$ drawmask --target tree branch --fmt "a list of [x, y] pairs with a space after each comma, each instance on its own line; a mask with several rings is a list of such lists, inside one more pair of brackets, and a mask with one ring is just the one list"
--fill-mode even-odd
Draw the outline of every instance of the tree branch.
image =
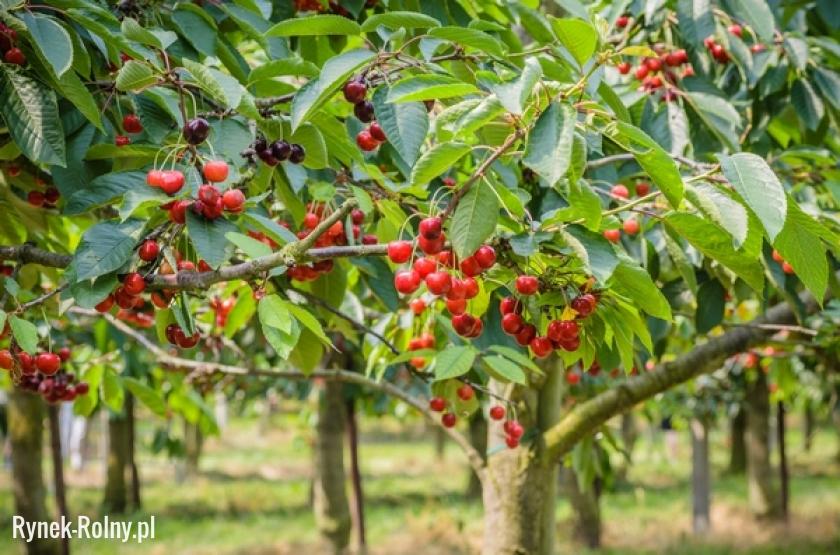
[[[770, 308], [765, 315], [755, 319], [750, 327], [740, 327], [713, 338], [671, 361], [658, 365], [653, 371], [630, 379], [574, 407], [554, 426], [542, 434], [547, 447], [548, 460], [558, 459], [569, 452], [583, 438], [591, 434], [612, 417], [640, 402], [687, 381], [696, 376], [716, 370], [726, 358], [760, 344], [779, 330], [765, 326], [796, 325], [796, 315], [787, 303], [781, 303]], [[809, 293], [803, 293], [800, 297], [809, 314], [819, 309], [816, 301]]]
[[442, 427], [453, 441], [460, 446], [466, 455], [470, 464], [480, 479], [484, 480], [486, 474], [485, 463], [482, 457], [465, 436], [453, 428], [447, 428], [442, 426], [439, 419], [431, 412], [424, 400], [414, 397], [390, 382], [377, 381], [360, 373], [337, 369], [333, 370], [328, 369], [318, 370], [308, 374], [296, 370], [259, 369], [186, 359], [172, 355], [147, 338], [142, 332], [117, 319], [109, 313], [101, 314], [93, 310], [72, 307], [69, 312], [90, 317], [102, 317], [121, 332], [137, 341], [141, 346], [155, 356], [161, 365], [175, 369], [189, 369], [197, 373], [268, 377], [277, 379], [300, 380], [319, 379], [333, 380], [354, 384], [381, 392], [398, 399], [414, 408], [434, 424]]
[[25, 264], [32, 263], [50, 267], [63, 268], [71, 263], [73, 256], [69, 255], [54, 253], [37, 248], [31, 243], [27, 243], [19, 246], [0, 246], [0, 260], [8, 260], [17, 261]]

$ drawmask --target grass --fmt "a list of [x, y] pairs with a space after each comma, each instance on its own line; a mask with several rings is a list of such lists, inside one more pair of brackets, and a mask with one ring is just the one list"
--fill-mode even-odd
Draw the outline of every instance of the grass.
[[[141, 449], [144, 510], [128, 517], [137, 521], [156, 515], [156, 540], [140, 545], [130, 543], [118, 545], [119, 554], [249, 554], [322, 553], [308, 503], [311, 431], [296, 417], [277, 415], [269, 425], [261, 425], [253, 418], [235, 419], [221, 438], [211, 438], [206, 444], [199, 477], [178, 482], [173, 463]], [[700, 542], [690, 532], [689, 448], [682, 431], [677, 458], [669, 460], [660, 435], [644, 433], [637, 444], [634, 462], [625, 482], [602, 497], [605, 554], [671, 553], [676, 554], [840, 554], [840, 468], [833, 457], [837, 447], [836, 432], [821, 429], [810, 453], [803, 452], [801, 439], [793, 428], [790, 435], [792, 517], [788, 526], [753, 522], [747, 510], [745, 478], [724, 474], [727, 453], [723, 434], [712, 435], [713, 493], [712, 533]], [[449, 554], [474, 553], [479, 545], [482, 530], [480, 502], [463, 496], [467, 475], [466, 462], [454, 445], [448, 444], [442, 461], [434, 453], [432, 434], [425, 429], [387, 420], [363, 421], [361, 453], [370, 553], [385, 554], [432, 553]], [[80, 472], [68, 471], [70, 509], [75, 514], [98, 515], [103, 473], [101, 465], [93, 462]], [[11, 516], [14, 512], [8, 471], [0, 472], [0, 553], [16, 553], [20, 548], [11, 538]], [[556, 507], [560, 553], [586, 552], [570, 541], [571, 510], [562, 497]], [[93, 555], [115, 553], [115, 545], [107, 540], [74, 542], [78, 552]], [[152, 432], [141, 423], [142, 439], [148, 441]]]

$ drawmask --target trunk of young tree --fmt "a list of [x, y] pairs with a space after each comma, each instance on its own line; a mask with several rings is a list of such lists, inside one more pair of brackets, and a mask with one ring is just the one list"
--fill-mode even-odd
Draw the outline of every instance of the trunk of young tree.
[[141, 508], [140, 480], [138, 467], [136, 459], [136, 434], [135, 403], [134, 396], [126, 392], [125, 405], [126, 415], [128, 423], [127, 429], [128, 443], [127, 457], [128, 471], [131, 483], [130, 502], [133, 509], [137, 510]]
[[731, 417], [729, 422], [730, 430], [730, 456], [728, 468], [728, 472], [732, 474], [743, 474], [746, 470], [747, 463], [746, 444], [746, 411], [744, 406], [741, 405], [735, 415]]
[[185, 460], [186, 472], [189, 477], [198, 474], [199, 470], [200, 457], [202, 452], [203, 442], [203, 435], [198, 423], [191, 423], [184, 419], [184, 438]]
[[619, 481], [626, 481], [627, 474], [632, 463], [632, 457], [635, 444], [639, 434], [634, 413], [630, 410], [621, 415], [621, 435], [622, 441], [627, 457], [626, 459], [623, 457], [616, 471], [616, 479]]
[[786, 427], [785, 416], [786, 410], [783, 401], [779, 401], [777, 405], [777, 441], [779, 453], [779, 468], [781, 489], [780, 500], [780, 507], [781, 517], [787, 521], [789, 514], [789, 473], [786, 449]]
[[314, 450], [313, 502], [316, 524], [321, 537], [329, 544], [332, 553], [337, 554], [345, 552], [349, 543], [351, 527], [351, 516], [346, 491], [346, 484], [343, 454], [343, 440], [345, 429], [345, 407], [343, 395], [343, 385], [339, 382], [327, 381], [323, 384], [319, 401], [317, 426]]
[[517, 405], [517, 417], [527, 431], [521, 446], [513, 450], [502, 447], [504, 439], [501, 423], [492, 423], [488, 433], [488, 449], [495, 453], [487, 459], [487, 475], [482, 485], [485, 516], [482, 554], [487, 555], [503, 555], [524, 554], [549, 555], [554, 552], [555, 534], [555, 507], [557, 491], [557, 462], [546, 455], [541, 433], [558, 421], [561, 404], [563, 367], [561, 361], [551, 358], [552, 362], [543, 366], [547, 381], [538, 389], [516, 389], [513, 400]]
[[438, 462], [442, 462], [445, 458], [446, 438], [446, 434], [443, 429], [439, 426], [435, 425], [433, 428], [434, 440], [435, 457]]
[[[43, 478], [42, 462], [43, 458], [43, 427], [44, 407], [41, 398], [37, 395], [14, 389], [9, 393], [8, 416], [8, 431], [11, 448], [13, 490], [15, 504], [15, 514], [24, 518], [27, 522], [52, 520], [52, 515], [48, 514], [46, 506], [46, 490]], [[60, 551], [59, 541], [46, 539], [37, 539], [25, 545], [27, 555], [57, 555]]]
[[568, 498], [573, 511], [573, 527], [575, 539], [592, 550], [600, 548], [602, 527], [599, 497], [599, 485], [596, 480], [582, 488], [576, 472], [571, 468], [563, 468], [560, 473], [564, 491]]
[[[469, 436], [470, 442], [477, 452], [484, 456], [486, 455], [487, 445], [488, 424], [483, 412], [479, 410], [472, 417], [469, 422]], [[469, 498], [480, 498], [482, 493], [482, 484], [476, 472], [471, 468], [469, 472], [468, 482], [465, 494]]]
[[710, 493], [711, 489], [710, 478], [708, 423], [705, 418], [693, 418], [689, 425], [692, 450], [692, 520], [694, 533], [698, 535], [704, 535], [710, 530]]
[[[59, 405], [51, 404], [48, 408], [48, 414], [50, 445], [50, 451], [52, 463], [54, 492], [54, 496], [57, 512], [55, 520], [62, 521], [69, 518], [69, 512], [67, 506], [63, 462], [61, 425], [59, 411]], [[70, 551], [69, 537], [63, 537], [59, 539], [61, 555], [69, 555]]]
[[805, 401], [803, 424], [803, 447], [805, 452], [810, 452], [812, 447], [815, 430], [815, 416], [812, 402], [810, 399]]
[[108, 449], [106, 475], [106, 482], [102, 506], [105, 513], [118, 514], [125, 513], [128, 506], [128, 484], [130, 479], [128, 471], [129, 459], [129, 417], [123, 412], [109, 414], [108, 425]]
[[757, 518], [777, 518], [781, 515], [779, 494], [770, 460], [769, 431], [770, 407], [766, 375], [763, 371], [759, 370], [755, 381], [747, 385], [745, 402], [747, 425], [746, 433], [748, 489], [750, 509]]
[[357, 552], [361, 554], [366, 553], [366, 532], [364, 510], [364, 498], [358, 452], [358, 422], [355, 409], [355, 401], [351, 398], [346, 401], [347, 419], [347, 433], [350, 463], [352, 492], [353, 496], [351, 514], [353, 526], [356, 532]]

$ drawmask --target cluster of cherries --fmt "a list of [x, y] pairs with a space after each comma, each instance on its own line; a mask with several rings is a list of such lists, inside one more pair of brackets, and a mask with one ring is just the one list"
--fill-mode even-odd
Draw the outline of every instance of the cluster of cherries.
[[2, 53], [3, 59], [6, 63], [14, 64], [20, 66], [26, 65], [26, 57], [20, 48], [15, 47], [15, 43], [18, 37], [17, 32], [0, 21], [0, 53]]
[[677, 97], [674, 88], [677, 78], [674, 69], [686, 65], [679, 77], [684, 78], [694, 76], [694, 69], [689, 63], [689, 59], [686, 50], [680, 49], [668, 52], [663, 45], [657, 44], [652, 47], [659, 57], [644, 58], [634, 71], [629, 61], [623, 61], [616, 66], [620, 74], [625, 75], [633, 71], [633, 76], [641, 82], [642, 89], [652, 94], [664, 87], [664, 91], [661, 98], [664, 102], [672, 101]]
[[272, 167], [277, 165], [281, 162], [288, 161], [293, 164], [301, 164], [305, 159], [305, 150], [302, 145], [294, 143], [290, 143], [286, 140], [280, 139], [269, 144], [265, 137], [260, 137], [243, 153], [251, 160], [254, 153], [265, 164]]
[[794, 268], [786, 261], [778, 251], [774, 249], [772, 253], [772, 257], [774, 261], [781, 265], [782, 270], [786, 274], [794, 274], [795, 272]]
[[43, 352], [33, 355], [18, 349], [12, 350], [6, 349], [0, 350], [0, 368], [11, 371], [17, 367], [20, 371], [20, 377], [17, 385], [27, 391], [40, 394], [48, 403], [56, 403], [62, 401], [73, 401], [77, 396], [86, 394], [90, 386], [84, 381], [76, 383], [75, 374], [64, 372], [61, 368], [61, 363], [69, 361], [71, 354], [69, 347], [63, 347], [57, 352]]
[[[448, 428], [454, 427], [457, 422], [457, 417], [455, 413], [451, 411], [447, 411], [448, 401], [442, 397], [435, 396], [430, 399], [429, 404], [430, 410], [442, 413], [441, 420], [442, 425]], [[524, 428], [517, 420], [509, 419], [504, 422], [503, 427], [506, 437], [506, 443], [508, 447], [512, 449], [518, 447], [520, 439], [524, 433]], [[466, 402], [471, 400], [474, 396], [474, 390], [471, 385], [465, 383], [456, 390], [456, 393], [461, 400]], [[504, 407], [500, 405], [495, 405], [489, 408], [488, 415], [492, 420], [499, 421], [505, 419], [506, 411]]]
[[[56, 205], [61, 195], [57, 188], [50, 186], [43, 191], [35, 190], [30, 191], [27, 195], [27, 201], [31, 206], [39, 208], [55, 208]], [[43, 186], [45, 183], [40, 178], [36, 179], [36, 184]]]
[[[130, 134], [138, 134], [142, 132], [144, 128], [140, 119], [136, 114], [128, 114], [123, 117], [122, 126], [125, 133]], [[127, 135], [116, 135], [114, 141], [116, 146], [123, 147], [131, 143], [131, 138]]]
[[[629, 235], [634, 235], [638, 233], [641, 227], [639, 221], [634, 218], [627, 218], [622, 225], [623, 231]], [[626, 186], [622, 184], [616, 184], [610, 190], [610, 194], [613, 198], [626, 200], [629, 199], [630, 193]], [[619, 243], [622, 229], [611, 228], [603, 231], [603, 235], [607, 240], [613, 243]], [[635, 185], [635, 192], [638, 197], [642, 197], [646, 195], [650, 192], [650, 184], [646, 182], [637, 182]]]
[[174, 323], [168, 325], [165, 329], [165, 336], [168, 342], [172, 345], [184, 349], [192, 349], [197, 345], [200, 339], [200, 335], [198, 331], [195, 331], [193, 335], [188, 336], [179, 325]]
[[210, 303], [210, 307], [214, 312], [215, 316], [214, 320], [217, 327], [222, 328], [226, 325], [228, 316], [231, 311], [234, 307], [236, 303], [236, 298], [232, 296], [225, 299], [224, 300], [217, 296], [215, 296]]
[[366, 128], [359, 132], [356, 137], [356, 142], [360, 149], [367, 152], [375, 150], [379, 145], [388, 140], [382, 128], [375, 120], [375, 114], [373, 105], [370, 101], [366, 100], [368, 89], [363, 76], [358, 76], [346, 83], [343, 89], [343, 93], [346, 100], [354, 105], [354, 114], [361, 122], [371, 124]]
[[[202, 168], [203, 175], [208, 182], [199, 187], [196, 199], [183, 199], [164, 204], [160, 208], [168, 210], [170, 220], [179, 224], [185, 223], [187, 209], [191, 208], [197, 214], [211, 220], [221, 217], [226, 212], [236, 214], [241, 212], [244, 208], [246, 197], [241, 190], [233, 188], [227, 190], [223, 193], [213, 184], [225, 181], [229, 174], [228, 164], [223, 161], [218, 160], [205, 163]], [[171, 196], [180, 192], [185, 183], [185, 176], [180, 170], [159, 170], [155, 169], [148, 171], [146, 179], [147, 183], [150, 187], [159, 188], [167, 194]]]

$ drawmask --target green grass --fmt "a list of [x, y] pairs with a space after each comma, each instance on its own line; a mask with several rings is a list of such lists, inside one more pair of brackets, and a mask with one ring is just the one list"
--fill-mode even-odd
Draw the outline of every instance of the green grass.
[[[311, 431], [296, 417], [278, 415], [269, 425], [259, 426], [255, 419], [236, 419], [221, 438], [211, 438], [205, 446], [200, 475], [183, 482], [176, 481], [172, 463], [141, 450], [144, 510], [128, 518], [144, 521], [151, 513], [156, 517], [157, 538], [143, 545], [119, 544], [119, 554], [241, 554], [322, 552], [308, 505]], [[724, 474], [727, 454], [722, 433], [712, 435], [713, 489], [713, 532], [703, 541], [694, 540], [690, 531], [689, 449], [680, 432], [679, 456], [670, 463], [660, 435], [642, 434], [626, 481], [603, 495], [605, 553], [624, 554], [658, 553], [689, 554], [840, 554], [840, 469], [834, 459], [837, 439], [831, 430], [821, 430], [810, 453], [801, 450], [801, 440], [793, 429], [789, 443], [792, 472], [792, 517], [788, 526], [756, 523], [747, 514], [745, 478]], [[390, 421], [363, 421], [361, 453], [369, 543], [371, 553], [474, 553], [479, 544], [482, 530], [480, 503], [462, 495], [468, 475], [465, 460], [452, 444], [447, 445], [443, 461], [436, 458], [431, 432]], [[73, 514], [98, 515], [103, 468], [93, 463], [80, 473], [67, 472], [70, 484], [69, 503]], [[10, 516], [14, 513], [7, 471], [0, 473], [0, 554], [19, 552], [11, 537]], [[564, 499], [557, 500], [559, 552], [585, 552], [569, 540], [571, 511]], [[94, 555], [115, 553], [113, 542], [101, 541], [76, 542], [77, 552]], [[142, 441], [148, 441], [150, 432], [141, 423]]]

